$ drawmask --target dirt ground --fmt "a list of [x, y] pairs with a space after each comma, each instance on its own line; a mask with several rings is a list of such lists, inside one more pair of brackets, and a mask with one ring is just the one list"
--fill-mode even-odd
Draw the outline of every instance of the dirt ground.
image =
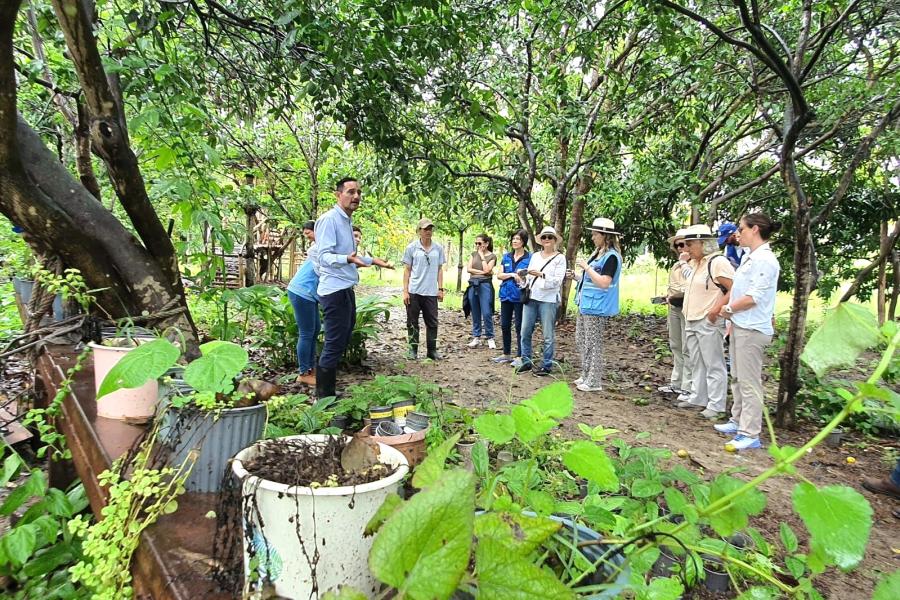
[[[670, 399], [657, 392], [657, 386], [668, 383], [672, 360], [658, 349], [667, 347], [666, 321], [656, 317], [628, 316], [614, 319], [607, 331], [604, 348], [607, 359], [607, 379], [602, 393], [583, 393], [572, 387], [576, 410], [563, 426], [569, 435], [578, 435], [577, 423], [615, 427], [629, 443], [688, 450], [695, 465], [703, 469], [710, 478], [725, 470], [742, 469], [736, 476], [751, 478], [772, 464], [764, 449], [736, 454], [724, 452], [725, 437], [717, 433], [708, 421], [693, 412], [675, 408]], [[470, 339], [471, 323], [458, 311], [440, 311], [439, 350], [445, 359], [437, 362], [405, 360], [405, 312], [395, 307], [380, 338], [367, 344], [369, 355], [365, 367], [339, 376], [338, 388], [380, 374], [412, 374], [454, 390], [456, 402], [469, 407], [522, 400], [553, 380], [528, 374], [516, 375], [510, 367], [489, 361], [500, 353], [483, 346], [472, 350], [465, 346]], [[868, 498], [874, 510], [874, 522], [866, 557], [860, 568], [849, 574], [832, 569], [815, 579], [824, 598], [869, 599], [880, 573], [900, 568], [900, 523], [890, 514], [896, 504], [890, 499], [863, 491], [858, 482], [865, 476], [885, 476], [891, 468], [883, 460], [885, 446], [899, 447], [896, 440], [866, 440], [852, 433], [839, 449], [818, 447], [798, 466], [801, 474], [818, 485], [846, 484], [856, 487]], [[768, 495], [768, 509], [751, 523], [776, 543], [781, 521], [789, 523], [803, 541], [804, 526], [791, 509], [792, 478], [770, 479], [761, 489]], [[577, 377], [578, 358], [574, 346], [574, 320], [558, 329], [556, 358], [569, 368], [565, 374], [554, 373], [556, 378], [570, 381]], [[801, 446], [816, 431], [810, 426], [795, 432], [778, 431], [780, 443]], [[399, 290], [381, 290], [382, 295], [399, 295]], [[648, 432], [651, 436], [636, 440], [636, 433]], [[858, 461], [850, 466], [845, 459], [852, 455]], [[495, 332], [500, 345], [499, 323]]]

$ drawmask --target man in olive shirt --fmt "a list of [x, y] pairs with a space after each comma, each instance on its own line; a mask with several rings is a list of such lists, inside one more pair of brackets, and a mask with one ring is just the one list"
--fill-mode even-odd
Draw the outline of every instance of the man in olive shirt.
[[427, 357], [434, 361], [440, 358], [437, 352], [438, 312], [438, 302], [443, 300], [444, 295], [442, 267], [446, 261], [442, 246], [432, 241], [434, 226], [430, 219], [424, 218], [417, 223], [418, 239], [407, 246], [403, 256], [404, 271], [403, 288], [403, 301], [407, 308], [407, 325], [409, 349], [407, 357], [412, 359], [416, 359], [419, 343], [419, 314], [421, 313], [426, 326], [426, 335]]

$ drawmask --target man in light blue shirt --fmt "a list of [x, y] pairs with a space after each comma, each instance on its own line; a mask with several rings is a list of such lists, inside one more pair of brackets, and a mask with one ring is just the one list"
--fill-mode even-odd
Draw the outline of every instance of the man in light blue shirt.
[[335, 192], [337, 204], [315, 222], [315, 236], [318, 252], [319, 281], [317, 290], [324, 317], [324, 345], [319, 360], [316, 375], [316, 392], [318, 398], [335, 396], [337, 368], [342, 355], [349, 344], [354, 327], [356, 310], [354, 286], [359, 280], [357, 268], [371, 265], [356, 255], [356, 245], [353, 235], [351, 216], [359, 207], [361, 200], [361, 189], [357, 179], [346, 176], [337, 183]]

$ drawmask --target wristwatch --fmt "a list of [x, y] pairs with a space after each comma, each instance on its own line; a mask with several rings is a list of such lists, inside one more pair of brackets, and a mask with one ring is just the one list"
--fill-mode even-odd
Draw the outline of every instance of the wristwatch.
[[723, 308], [724, 312], [725, 312], [728, 314], [734, 314], [733, 308], [729, 305], [725, 305]]

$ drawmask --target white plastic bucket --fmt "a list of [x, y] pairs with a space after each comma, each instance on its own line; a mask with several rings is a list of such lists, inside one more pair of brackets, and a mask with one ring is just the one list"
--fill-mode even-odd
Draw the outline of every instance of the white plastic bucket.
[[[294, 599], [318, 598], [341, 585], [348, 585], [370, 597], [376, 596], [378, 583], [368, 570], [368, 557], [374, 537], [363, 537], [364, 528], [387, 497], [395, 491], [409, 470], [406, 458], [396, 449], [380, 444], [380, 462], [398, 469], [387, 478], [363, 485], [326, 488], [294, 487], [259, 478], [248, 473], [242, 464], [257, 454], [259, 446], [275, 440], [267, 440], [253, 445], [238, 453], [232, 463], [233, 472], [242, 482], [244, 542], [245, 593], [258, 588], [251, 580], [271, 582], [278, 596]], [[302, 435], [279, 439], [300, 439], [323, 445], [329, 435]], [[254, 574], [251, 570], [248, 543], [253, 545], [255, 555]]]
[[[121, 389], [106, 395], [97, 400], [97, 412], [98, 416], [119, 420], [134, 424], [146, 423], [154, 416], [158, 399], [158, 382], [154, 379], [137, 388], [129, 389]], [[95, 392], [99, 390], [101, 384], [108, 373], [117, 362], [132, 348], [128, 347], [113, 347], [94, 343], [89, 344], [93, 352]]]

